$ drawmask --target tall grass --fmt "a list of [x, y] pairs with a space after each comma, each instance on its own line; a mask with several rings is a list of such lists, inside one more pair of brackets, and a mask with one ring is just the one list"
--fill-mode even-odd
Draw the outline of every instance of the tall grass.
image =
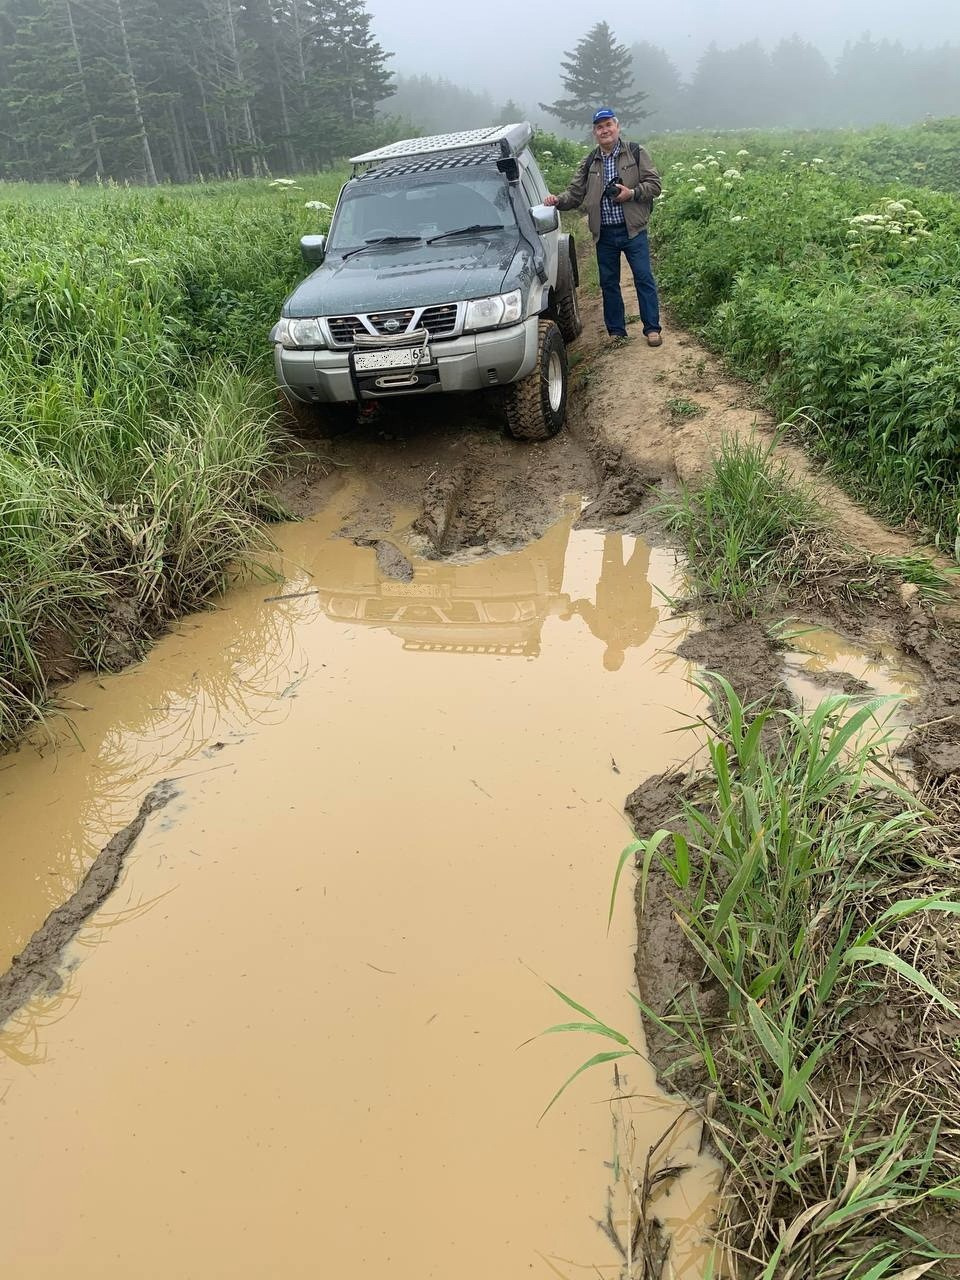
[[[912, 525], [960, 561], [960, 401], [957, 390], [960, 311], [960, 121], [931, 121], [907, 130], [700, 133], [659, 137], [650, 144], [664, 184], [651, 221], [658, 279], [671, 316], [698, 329], [738, 373], [759, 384], [774, 414], [792, 423], [858, 496], [887, 516]], [[541, 134], [535, 145], [553, 190], [563, 188], [584, 149]]]
[[305, 208], [306, 196], [333, 203], [339, 177], [328, 174], [296, 190], [276, 191], [263, 184], [199, 186], [178, 191], [0, 187], [0, 558], [0, 741], [11, 738], [43, 701], [54, 656], [67, 655], [98, 664], [119, 662], [168, 618], [199, 603], [220, 584], [226, 565], [258, 542], [260, 517], [273, 511], [263, 480], [277, 460], [281, 433], [273, 408], [267, 334], [285, 295], [302, 273], [296, 240], [327, 216]]
[[831, 530], [831, 517], [815, 493], [800, 485], [775, 453], [777, 441], [723, 437], [702, 482], [694, 489], [684, 487], [678, 497], [661, 504], [668, 528], [679, 536], [686, 557], [683, 573], [688, 587], [700, 603], [719, 604], [738, 617], [797, 605], [798, 601], [831, 606], [839, 600], [853, 606], [866, 597], [884, 594], [896, 578], [916, 583], [928, 597], [943, 599], [950, 579], [925, 556], [877, 557], [844, 548]]
[[659, 279], [674, 316], [697, 327], [738, 372], [759, 383], [771, 408], [783, 420], [790, 420], [856, 493], [883, 513], [913, 525], [960, 559], [960, 468], [956, 446], [960, 424], [960, 402], [957, 397], [957, 352], [960, 347], [960, 198], [909, 187], [910, 170], [895, 184], [851, 178], [822, 157], [801, 161], [788, 145], [777, 155], [767, 146], [691, 150], [681, 141], [665, 145], [657, 156], [665, 171], [665, 192], [653, 219]]
[[[960, 1064], [954, 1032], [960, 996], [960, 904], [955, 899], [960, 853], [956, 832], [898, 784], [888, 772], [880, 701], [857, 707], [847, 698], [829, 698], [808, 718], [781, 709], [750, 713], [726, 681], [715, 677], [703, 686], [713, 699], [714, 723], [708, 738], [710, 765], [680, 789], [676, 821], [627, 848], [619, 866], [637, 857], [641, 906], [654, 874], [671, 885], [678, 927], [703, 976], [656, 1009], [640, 1003], [644, 1014], [670, 1038], [665, 1078], [691, 1073], [710, 1100], [699, 1106], [707, 1131], [728, 1168], [716, 1230], [718, 1266], [756, 1280], [900, 1280], [955, 1275], [946, 1252], [925, 1238], [923, 1224], [960, 1200]], [[617, 1049], [594, 1056], [593, 1063], [638, 1050], [621, 1036]], [[579, 1027], [615, 1039], [621, 1034], [595, 1020]]]

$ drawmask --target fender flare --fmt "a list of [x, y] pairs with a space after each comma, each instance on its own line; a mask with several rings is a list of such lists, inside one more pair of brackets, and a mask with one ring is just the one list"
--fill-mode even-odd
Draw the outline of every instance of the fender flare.
[[574, 239], [571, 235], [565, 234], [560, 237], [558, 247], [558, 257], [557, 280], [554, 286], [545, 286], [542, 292], [540, 310], [541, 314], [551, 311], [555, 304], [556, 299], [567, 295], [572, 289], [579, 286], [579, 272]]
[[557, 293], [563, 294], [569, 291], [568, 285], [572, 283], [573, 287], [578, 287], [580, 282], [578, 264], [574, 237], [569, 234], [562, 234], [559, 241]]

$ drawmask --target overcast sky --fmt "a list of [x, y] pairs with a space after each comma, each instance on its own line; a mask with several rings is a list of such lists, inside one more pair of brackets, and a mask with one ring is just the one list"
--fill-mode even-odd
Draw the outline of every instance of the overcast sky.
[[383, 48], [397, 55], [389, 64], [396, 71], [444, 76], [468, 88], [490, 90], [498, 103], [510, 96], [523, 103], [558, 90], [559, 60], [594, 23], [605, 18], [621, 43], [645, 40], [665, 48], [683, 72], [689, 71], [711, 40], [724, 48], [756, 38], [768, 46], [796, 32], [817, 45], [830, 59], [837, 55], [845, 42], [868, 31], [875, 38], [897, 39], [909, 46], [960, 43], [960, 0], [804, 0], [741, 0], [737, 3], [709, 0], [670, 0], [666, 3], [590, 9], [577, 0], [533, 4], [522, 0], [475, 0], [445, 5], [415, 0], [367, 0], [374, 31]]

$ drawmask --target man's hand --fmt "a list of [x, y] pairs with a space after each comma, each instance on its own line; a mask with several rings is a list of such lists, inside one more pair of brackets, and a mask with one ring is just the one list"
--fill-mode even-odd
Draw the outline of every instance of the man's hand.
[[543, 205], [550, 207], [555, 207], [558, 203], [558, 197], [552, 194], [548, 194], [543, 201]]
[[633, 200], [634, 196], [634, 192], [632, 188], [627, 187], [622, 184], [618, 184], [619, 188], [619, 192], [615, 199], [615, 203], [624, 203]]

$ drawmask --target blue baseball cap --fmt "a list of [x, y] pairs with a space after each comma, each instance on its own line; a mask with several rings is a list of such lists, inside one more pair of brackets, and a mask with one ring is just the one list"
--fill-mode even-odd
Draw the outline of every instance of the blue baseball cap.
[[593, 124], [595, 125], [603, 120], [616, 119], [616, 115], [614, 111], [608, 107], [604, 107], [597, 110], [593, 116]]

